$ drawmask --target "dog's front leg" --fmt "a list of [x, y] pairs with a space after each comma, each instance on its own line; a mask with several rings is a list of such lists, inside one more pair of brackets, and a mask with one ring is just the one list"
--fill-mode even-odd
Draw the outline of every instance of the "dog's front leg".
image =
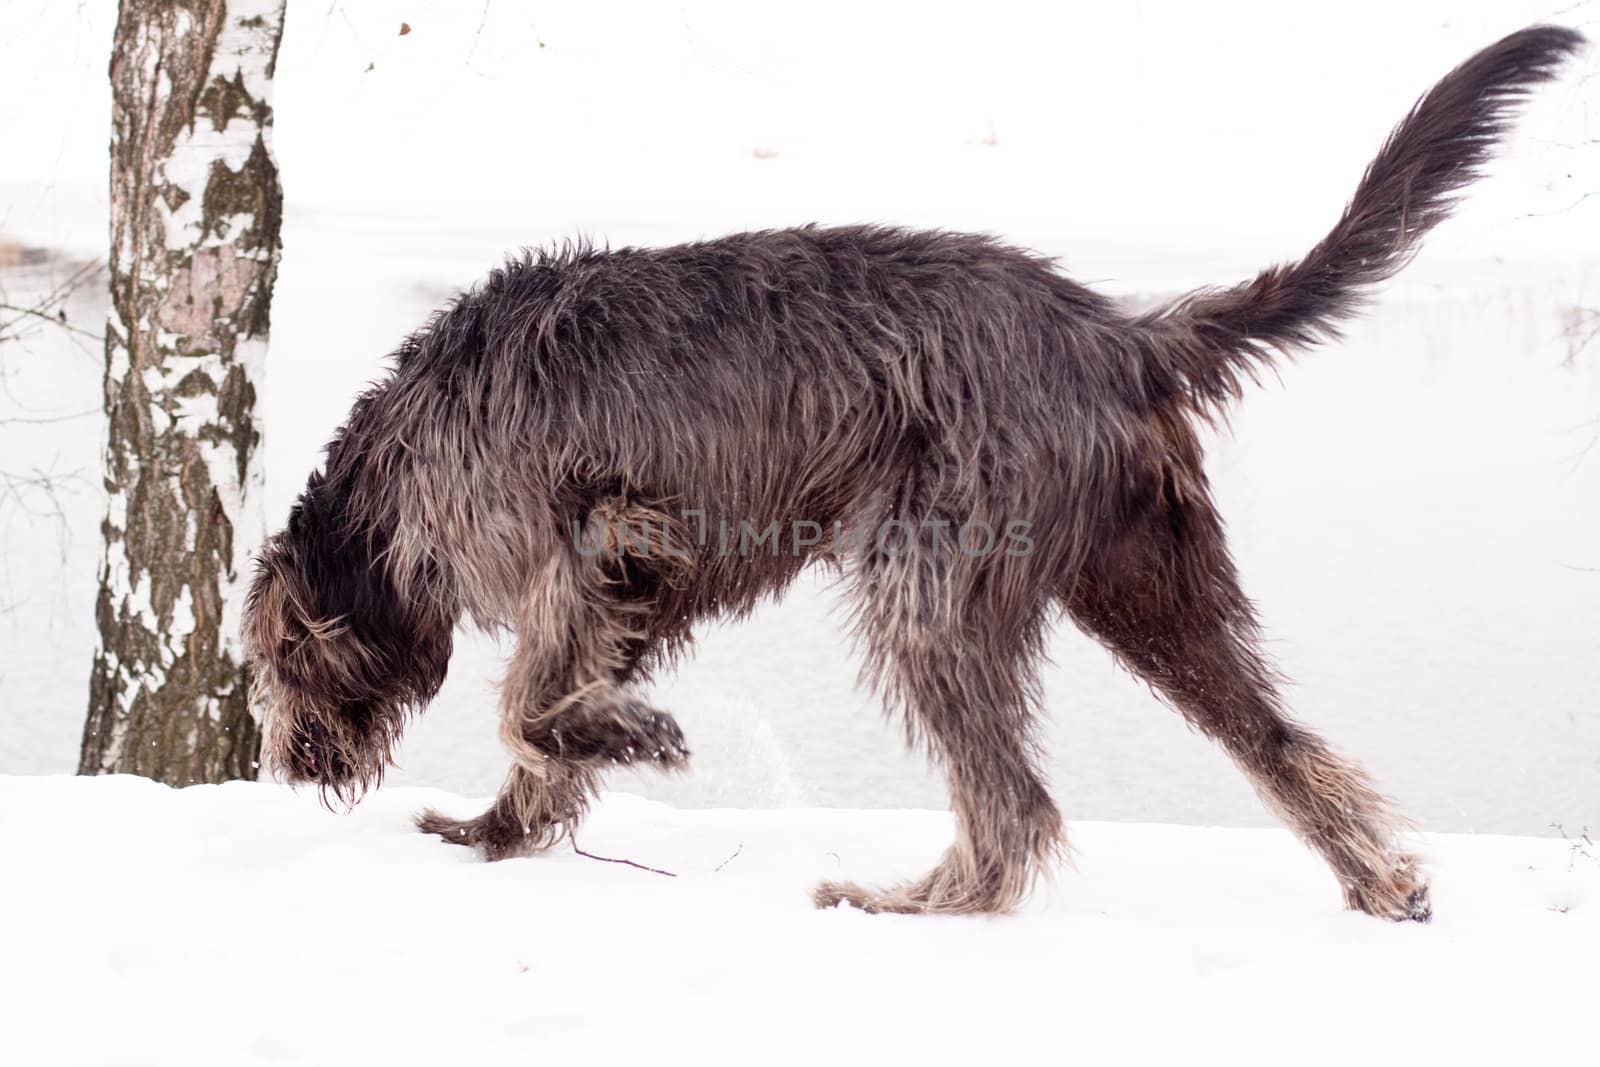
[[599, 769], [611, 764], [653, 763], [667, 770], [681, 767], [690, 755], [679, 727], [671, 715], [655, 709], [614, 682], [592, 682], [565, 696], [554, 707], [503, 721], [503, 729], [510, 729], [509, 743], [520, 759], [537, 766], [552, 762]]
[[607, 766], [646, 763], [673, 770], [685, 766], [690, 752], [673, 717], [651, 707], [618, 682], [650, 642], [638, 625], [643, 613], [638, 603], [617, 601], [599, 570], [571, 553], [557, 553], [529, 589], [518, 626], [518, 644], [501, 691], [501, 737], [516, 760], [491, 809], [474, 819], [457, 821], [430, 810], [417, 819], [420, 828], [451, 842], [480, 848], [490, 860], [548, 848], [569, 834], [583, 817]]

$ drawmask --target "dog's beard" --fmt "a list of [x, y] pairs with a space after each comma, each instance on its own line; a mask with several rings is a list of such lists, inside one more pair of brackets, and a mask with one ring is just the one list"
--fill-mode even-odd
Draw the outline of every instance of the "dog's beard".
[[404, 713], [397, 710], [388, 718], [372, 705], [351, 704], [330, 715], [311, 711], [292, 711], [281, 706], [269, 709], [265, 745], [265, 756], [272, 774], [292, 784], [316, 784], [321, 801], [331, 809], [350, 809], [370, 790], [379, 785], [392, 759], [392, 748], [398, 737], [397, 727]]

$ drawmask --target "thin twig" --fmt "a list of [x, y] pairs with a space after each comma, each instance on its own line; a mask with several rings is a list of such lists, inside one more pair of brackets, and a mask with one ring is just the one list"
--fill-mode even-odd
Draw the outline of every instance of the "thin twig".
[[668, 877], [677, 877], [676, 873], [656, 868], [627, 859], [606, 857], [587, 852], [578, 845], [574, 838], [572, 844], [574, 852], [581, 856], [594, 860], [610, 863], [626, 865], [634, 868]]
[[489, 0], [485, 0], [476, 29], [465, 60], [466, 64], [470, 66], [475, 51], [479, 44], [488, 17], [491, 4]]
[[1569, 860], [1568, 873], [1572, 872], [1579, 856], [1594, 862], [1595, 856], [1587, 850], [1595, 845], [1586, 826], [1575, 838], [1568, 834], [1560, 823], [1550, 822], [1550, 827], [1556, 830], [1569, 845]]
[[741, 840], [732, 854], [721, 862], [713, 869], [713, 873], [719, 872], [741, 854], [743, 845]]
[[47, 322], [65, 331], [79, 335], [88, 339], [103, 343], [103, 336], [75, 326], [68, 322], [58, 314], [47, 313], [42, 307], [24, 307], [8, 304], [0, 303], [0, 312], [6, 312], [15, 315], [16, 319], [6, 321], [0, 326], [10, 327], [22, 318], [36, 318]]
[[97, 408], [79, 412], [54, 416], [36, 417], [0, 417], [0, 426], [16, 424], [35, 425], [41, 425], [65, 422], [102, 414], [102, 409]]
[[86, 340], [104, 344], [104, 336], [67, 322], [65, 307], [68, 300], [81, 288], [97, 277], [103, 267], [99, 259], [79, 264], [65, 279], [55, 282], [50, 289], [28, 306], [12, 304], [0, 286], [0, 342], [11, 341], [21, 343], [32, 332], [22, 329], [23, 323], [33, 320], [44, 322], [62, 330], [80, 351], [93, 354], [81, 341]]
[[1575, 209], [1593, 197], [1600, 195], [1600, 190], [1592, 190], [1583, 193], [1564, 207], [1549, 211], [1541, 211], [1529, 212], [1518, 215], [1516, 219], [1551, 217], [1562, 215]]

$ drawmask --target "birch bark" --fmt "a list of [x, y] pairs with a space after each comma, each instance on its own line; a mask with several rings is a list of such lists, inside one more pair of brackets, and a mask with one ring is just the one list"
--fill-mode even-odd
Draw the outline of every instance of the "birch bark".
[[121, 0], [113, 46], [109, 264], [112, 304], [106, 339], [105, 547], [96, 610], [99, 631], [79, 773], [133, 772], [177, 785], [256, 777], [259, 730], [250, 705], [238, 632], [243, 586], [251, 555], [264, 533], [257, 399], [263, 378], [271, 295], [280, 252], [281, 191], [271, 147], [271, 92], [286, 0]]

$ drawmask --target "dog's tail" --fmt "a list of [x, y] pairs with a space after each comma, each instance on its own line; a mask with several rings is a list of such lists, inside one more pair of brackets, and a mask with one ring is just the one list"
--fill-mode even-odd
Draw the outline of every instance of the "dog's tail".
[[1240, 286], [1197, 291], [1138, 319], [1150, 344], [1144, 355], [1148, 382], [1159, 395], [1185, 394], [1196, 409], [1215, 410], [1239, 394], [1241, 386], [1277, 353], [1337, 337], [1340, 324], [1360, 311], [1370, 287], [1392, 276], [1413, 257], [1422, 238], [1451, 212], [1457, 192], [1477, 178], [1511, 122], [1517, 105], [1539, 84], [1551, 79], [1564, 61], [1585, 43], [1575, 29], [1539, 25], [1510, 35], [1466, 60], [1426, 93], [1388, 137], [1332, 231], [1299, 262], [1271, 267]]

